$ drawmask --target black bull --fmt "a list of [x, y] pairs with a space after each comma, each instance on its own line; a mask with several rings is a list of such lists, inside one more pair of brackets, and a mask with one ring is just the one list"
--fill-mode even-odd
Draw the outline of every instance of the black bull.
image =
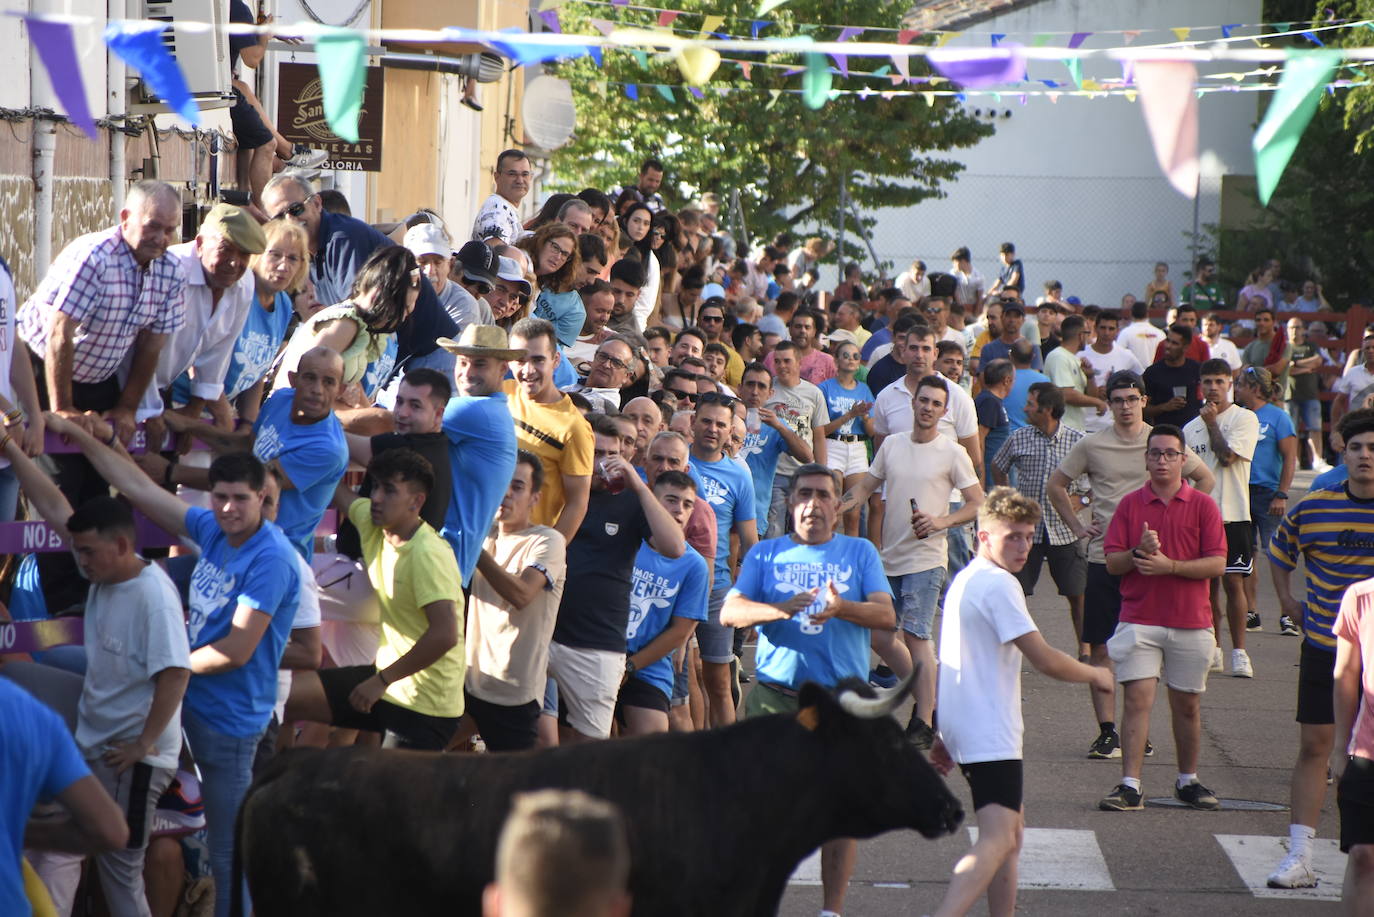
[[636, 915], [774, 915], [795, 865], [825, 841], [845, 837], [868, 838], [894, 829], [913, 829], [931, 838], [951, 833], [964, 816], [958, 801], [889, 714], [900, 698], [899, 688], [876, 698], [856, 681], [832, 693], [809, 683], [800, 694], [800, 714], [758, 717], [723, 729], [579, 745], [522, 754], [450, 755], [354, 748], [289, 750], [273, 761], [250, 790], [238, 815], [238, 852], [258, 917], [340, 917], [344, 915], [480, 915], [480, 892], [493, 877], [498, 836], [515, 793], [542, 788], [577, 788], [618, 804], [626, 816], [632, 860], [630, 886]]

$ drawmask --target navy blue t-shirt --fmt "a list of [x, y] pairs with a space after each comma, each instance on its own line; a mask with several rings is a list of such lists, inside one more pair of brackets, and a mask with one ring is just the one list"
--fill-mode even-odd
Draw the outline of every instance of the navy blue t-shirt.
[[[320, 248], [311, 265], [310, 271], [318, 302], [327, 305], [337, 304], [349, 299], [357, 272], [375, 250], [397, 244], [368, 224], [348, 215], [322, 212], [319, 226]], [[435, 350], [437, 337], [458, 337], [458, 326], [441, 305], [428, 279], [422, 276], [420, 293], [413, 312], [402, 324], [396, 335], [398, 351], [395, 364], [400, 367], [411, 357], [425, 356]]]

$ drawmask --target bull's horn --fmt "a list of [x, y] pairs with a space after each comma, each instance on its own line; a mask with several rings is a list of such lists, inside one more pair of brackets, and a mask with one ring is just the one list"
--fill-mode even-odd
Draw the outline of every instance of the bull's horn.
[[852, 690], [843, 690], [837, 698], [840, 707], [846, 712], [859, 719], [874, 719], [890, 715], [901, 703], [906, 696], [915, 675], [914, 671], [892, 688], [879, 690], [876, 697], [867, 698]]

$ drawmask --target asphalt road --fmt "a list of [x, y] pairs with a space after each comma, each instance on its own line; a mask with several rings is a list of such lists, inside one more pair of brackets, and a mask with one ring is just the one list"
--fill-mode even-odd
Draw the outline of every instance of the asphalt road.
[[[1027, 838], [1021, 861], [1018, 914], [1061, 917], [1113, 915], [1280, 915], [1296, 917], [1337, 913], [1344, 858], [1337, 849], [1338, 824], [1333, 787], [1328, 793], [1318, 830], [1317, 889], [1278, 892], [1264, 887], [1267, 873], [1282, 857], [1288, 822], [1288, 779], [1297, 748], [1297, 725], [1293, 722], [1299, 638], [1279, 636], [1277, 604], [1267, 566], [1258, 574], [1263, 631], [1248, 634], [1248, 647], [1256, 675], [1251, 681], [1229, 675], [1229, 637], [1222, 637], [1228, 660], [1227, 673], [1213, 673], [1202, 701], [1203, 733], [1199, 778], [1223, 800], [1223, 811], [1205, 812], [1151, 805], [1141, 812], [1098, 812], [1096, 802], [1120, 781], [1120, 760], [1089, 760], [1085, 754], [1097, 731], [1085, 686], [1062, 684], [1023, 667]], [[923, 915], [937, 909], [954, 863], [970, 846], [971, 813], [965, 827], [951, 837], [929, 842], [913, 832], [895, 832], [862, 843], [845, 910], [846, 915]], [[1162, 688], [1152, 716], [1151, 738], [1158, 751], [1143, 766], [1145, 798], [1171, 797], [1176, 768], [1167, 704]], [[1028, 607], [1048, 641], [1067, 652], [1074, 648], [1067, 608], [1045, 571]], [[821, 898], [817, 859], [800, 865], [779, 912], [787, 917], [818, 914]], [[955, 772], [948, 784], [972, 813], [966, 782]], [[1292, 491], [1302, 493], [1313, 475], [1301, 471]], [[1231, 807], [1251, 801], [1268, 804], [1268, 812]], [[987, 914], [981, 901], [971, 913]]]

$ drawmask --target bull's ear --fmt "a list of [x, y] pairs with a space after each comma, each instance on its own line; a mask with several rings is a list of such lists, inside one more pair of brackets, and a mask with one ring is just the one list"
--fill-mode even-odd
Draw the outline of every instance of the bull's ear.
[[836, 707], [836, 703], [831, 693], [826, 689], [812, 682], [803, 683], [798, 695], [799, 712], [796, 716], [797, 721], [808, 730], [815, 731]]

